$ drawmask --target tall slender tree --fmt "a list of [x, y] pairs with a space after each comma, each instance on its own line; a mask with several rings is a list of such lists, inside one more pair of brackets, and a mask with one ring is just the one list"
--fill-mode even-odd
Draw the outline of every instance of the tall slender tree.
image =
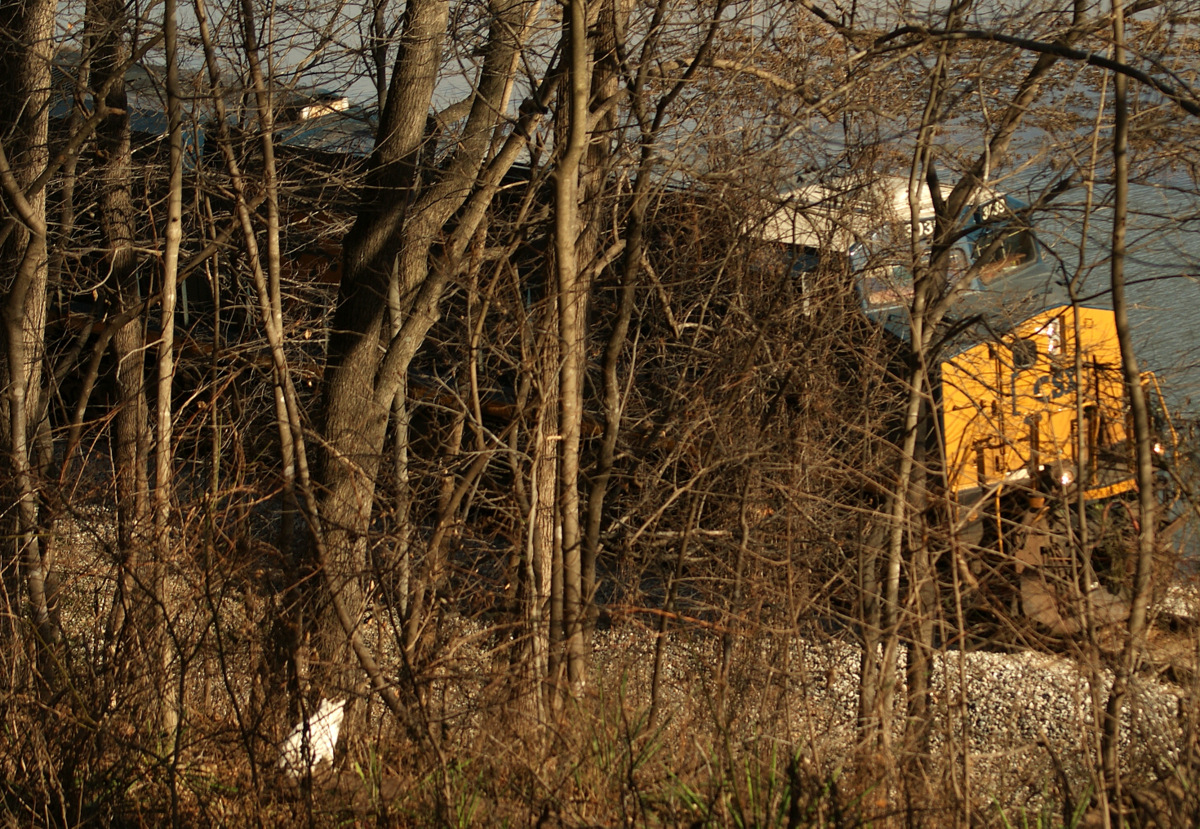
[[150, 548], [150, 512], [149, 461], [151, 437], [145, 371], [145, 318], [142, 309], [136, 217], [132, 188], [132, 154], [128, 100], [125, 79], [129, 66], [130, 51], [125, 4], [108, 0], [93, 0], [87, 12], [89, 54], [84, 56], [90, 66], [89, 83], [94, 100], [102, 96], [107, 113], [96, 129], [95, 159], [99, 190], [99, 211], [105, 246], [106, 274], [106, 297], [112, 306], [111, 318], [125, 321], [111, 338], [116, 367], [116, 386], [119, 399], [114, 417], [118, 531], [118, 568], [117, 589], [109, 622], [111, 643], [121, 634], [135, 598], [138, 570]]
[[[0, 288], [3, 338], [0, 350], [0, 477], [5, 503], [17, 505], [2, 518], [3, 553], [0, 564], [4, 571], [5, 619], [22, 618], [20, 592], [26, 589], [35, 632], [44, 648], [51, 648], [61, 639], [52, 615], [52, 597], [47, 590], [47, 559], [39, 535], [39, 466], [34, 446], [45, 410], [43, 371], [47, 304], [48, 247], [45, 191], [35, 183], [45, 172], [49, 160], [48, 131], [52, 71], [54, 3], [44, 0], [0, 4], [0, 178], [5, 216], [0, 231]], [[42, 666], [51, 681], [56, 671], [52, 658]], [[10, 634], [15, 633], [9, 622], [5, 624]]]

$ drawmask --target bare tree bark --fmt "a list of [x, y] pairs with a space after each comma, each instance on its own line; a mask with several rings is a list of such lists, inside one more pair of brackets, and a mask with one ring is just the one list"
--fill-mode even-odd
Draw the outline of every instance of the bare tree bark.
[[564, 8], [564, 36], [566, 52], [566, 127], [555, 174], [554, 257], [557, 282], [559, 357], [561, 361], [558, 392], [560, 444], [559, 507], [561, 511], [563, 572], [563, 619], [569, 685], [572, 693], [579, 691], [584, 679], [583, 594], [579, 497], [580, 432], [582, 421], [582, 389], [585, 355], [587, 285], [579, 268], [577, 243], [580, 234], [579, 177], [588, 142], [591, 80], [591, 61], [587, 33], [587, 9], [585, 0], [570, 0]]
[[[109, 112], [96, 129], [96, 163], [101, 177], [100, 214], [107, 249], [109, 296], [117, 313], [141, 307], [142, 299], [137, 270], [136, 230], [132, 191], [132, 153], [125, 78], [128, 63], [127, 26], [124, 3], [108, 0], [94, 0], [89, 4], [88, 21], [93, 51], [89, 86], [97, 100], [105, 89], [104, 100]], [[137, 315], [118, 328], [111, 338], [116, 364], [116, 382], [119, 400], [114, 419], [117, 490], [118, 548], [117, 589], [109, 619], [109, 650], [115, 648], [136, 601], [137, 570], [149, 547], [151, 524], [150, 491], [148, 474], [151, 437], [146, 385], [144, 320]]]
[[[486, 170], [483, 165], [504, 122], [518, 58], [535, 9], [510, 0], [494, 0], [483, 64], [468, 115], [450, 155], [437, 172], [420, 168], [427, 151], [427, 118], [437, 80], [449, 11], [444, 0], [419, 0], [405, 7], [399, 46], [356, 223], [344, 241], [343, 277], [332, 327], [323, 395], [322, 517], [327, 534], [331, 583], [353, 617], [365, 608], [361, 579], [367, 572], [366, 539], [389, 415], [410, 363], [438, 315], [441, 298], [505, 170], [516, 160], [518, 144], [541, 112], [526, 112]], [[342, 631], [321, 622], [316, 644], [324, 658], [336, 663]], [[396, 273], [400, 324], [384, 332], [393, 267]], [[327, 693], [333, 693], [348, 680], [329, 677]], [[458, 211], [458, 221], [447, 234], [447, 224]]]
[[[0, 527], [5, 542], [0, 560], [6, 619], [16, 620], [25, 615], [19, 608], [20, 582], [24, 580], [45, 681], [56, 682], [56, 652], [61, 636], [52, 617], [52, 599], [47, 590], [47, 561], [38, 532], [38, 470], [32, 441], [42, 414], [42, 366], [45, 337], [47, 284], [47, 238], [45, 193], [34, 185], [48, 167], [48, 109], [50, 93], [54, 3], [43, 0], [0, 4], [0, 180], [7, 223], [0, 244], [0, 289], [4, 330], [0, 354], [0, 486], [6, 503], [16, 505]], [[17, 631], [4, 622], [10, 648], [14, 645]]]
[[544, 312], [545, 327], [554, 339], [549, 344], [534, 338], [538, 351], [532, 358], [538, 388], [542, 390], [542, 397], [531, 437], [532, 466], [530, 474], [526, 588], [523, 604], [528, 646], [530, 713], [536, 715], [536, 723], [541, 724], [562, 698], [550, 680], [557, 678], [560, 662], [558, 646], [561, 642], [562, 605], [561, 580], [561, 537], [557, 505], [558, 479], [558, 449], [554, 432], [557, 416], [556, 396], [558, 392], [557, 378], [559, 363], [556, 327], [551, 325], [558, 313], [554, 297], [547, 297]]
[[[1122, 788], [1119, 742], [1122, 712], [1130, 679], [1145, 650], [1158, 510], [1155, 491], [1151, 425], [1145, 394], [1132, 340], [1125, 289], [1126, 237], [1128, 208], [1129, 146], [1128, 78], [1118, 73], [1114, 79], [1114, 123], [1113, 156], [1114, 194], [1111, 272], [1112, 297], [1117, 337], [1120, 347], [1123, 373], [1133, 420], [1136, 472], [1139, 495], [1139, 524], [1137, 565], [1127, 633], [1104, 715], [1101, 755], [1109, 803], [1118, 811]], [[1114, 61], [1123, 63], [1126, 49], [1124, 11], [1122, 0], [1114, 0], [1112, 11]]]
[[159, 675], [160, 728], [164, 741], [164, 755], [171, 758], [173, 800], [177, 795], [173, 772], [178, 761], [179, 731], [183, 726], [182, 667], [177, 663], [175, 643], [170, 629], [175, 617], [167, 576], [173, 549], [171, 534], [174, 474], [173, 404], [172, 397], [175, 370], [174, 333], [179, 258], [182, 243], [183, 167], [182, 104], [178, 62], [178, 33], [175, 0], [165, 0], [163, 10], [163, 28], [166, 57], [166, 89], [168, 124], [168, 192], [160, 295], [161, 331], [157, 352], [154, 462], [155, 466], [155, 486], [153, 496], [154, 550], [153, 597], [158, 613], [154, 637], [161, 671]]

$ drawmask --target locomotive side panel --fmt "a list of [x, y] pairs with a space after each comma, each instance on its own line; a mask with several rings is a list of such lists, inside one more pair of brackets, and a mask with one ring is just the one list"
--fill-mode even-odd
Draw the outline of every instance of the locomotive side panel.
[[[1104, 497], [1128, 490], [1132, 485], [1126, 449], [1126, 406], [1113, 313], [1106, 309], [1060, 306], [1032, 316], [1000, 339], [976, 344], [940, 365], [947, 487], [962, 501], [987, 488], [1011, 484], [1037, 488], [1039, 479], [1047, 478], [1061, 486], [1085, 485], [1089, 497]], [[1082, 409], [1085, 439], [1078, 440], [1079, 409]]]

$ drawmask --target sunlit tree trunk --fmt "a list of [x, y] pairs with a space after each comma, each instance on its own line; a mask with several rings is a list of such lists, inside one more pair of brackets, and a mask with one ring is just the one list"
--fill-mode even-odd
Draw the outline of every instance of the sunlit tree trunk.
[[[1126, 238], [1128, 209], [1129, 133], [1128, 79], [1118, 72], [1114, 80], [1114, 102], [1115, 116], [1113, 141], [1114, 191], [1111, 272], [1112, 299], [1117, 337], [1120, 347], [1123, 373], [1132, 415], [1135, 448], [1136, 478], [1139, 490], [1139, 523], [1137, 564], [1128, 630], [1104, 714], [1102, 745], [1102, 761], [1110, 804], [1118, 804], [1121, 798], [1122, 779], [1119, 748], [1122, 709], [1125, 703], [1130, 679], [1145, 650], [1158, 510], [1155, 492], [1151, 426], [1147, 404], [1132, 340], [1125, 290]], [[1124, 4], [1116, 0], [1113, 4], [1113, 57], [1118, 64], [1125, 61]]]
[[42, 417], [42, 363], [44, 355], [47, 290], [47, 233], [45, 191], [25, 192], [48, 163], [47, 138], [55, 3], [44, 0], [0, 3], [0, 179], [6, 220], [0, 238], [0, 290], [3, 336], [0, 346], [0, 490], [5, 504], [16, 505], [0, 518], [2, 586], [4, 591], [3, 624], [11, 648], [16, 634], [13, 622], [27, 615], [21, 608], [20, 592], [27, 592], [34, 632], [41, 645], [43, 678], [54, 683], [57, 672], [54, 653], [61, 638], [52, 616], [52, 597], [47, 590], [47, 559], [38, 535], [38, 468], [32, 443]]
[[528, 644], [526, 657], [530, 714], [541, 724], [559, 698], [550, 680], [557, 678], [560, 656], [562, 612], [561, 577], [561, 538], [557, 507], [559, 447], [555, 430], [557, 417], [558, 367], [557, 328], [551, 324], [557, 316], [556, 302], [548, 296], [544, 304], [542, 329], [549, 331], [549, 337], [533, 339], [538, 353], [531, 357], [543, 398], [531, 436], [530, 511], [528, 518], [527, 564], [524, 576], [525, 592], [522, 603]]
[[[163, 28], [166, 57], [166, 86], [168, 129], [168, 185], [160, 293], [161, 331], [157, 349], [154, 462], [155, 466], [153, 501], [154, 555], [152, 583], [157, 614], [154, 636], [161, 673], [156, 675], [161, 710], [160, 727], [164, 742], [164, 754], [174, 759], [179, 749], [178, 732], [183, 725], [182, 670], [169, 628], [175, 617], [167, 575], [173, 555], [172, 525], [174, 457], [173, 408], [172, 394], [175, 374], [174, 331], [179, 260], [182, 241], [183, 170], [182, 99], [179, 77], [176, 0], [165, 0], [163, 8]], [[172, 798], [178, 794], [173, 776], [171, 782]]]
[[557, 322], [560, 354], [559, 391], [560, 466], [559, 495], [562, 531], [562, 600], [568, 682], [573, 691], [579, 688], [584, 679], [582, 544], [580, 528], [579, 469], [584, 364], [585, 360], [587, 281], [581, 271], [577, 243], [580, 235], [579, 174], [588, 143], [591, 79], [591, 56], [588, 48], [586, 0], [570, 0], [564, 10], [564, 36], [567, 59], [566, 128], [559, 133], [563, 141], [555, 174], [554, 259], [557, 282]]

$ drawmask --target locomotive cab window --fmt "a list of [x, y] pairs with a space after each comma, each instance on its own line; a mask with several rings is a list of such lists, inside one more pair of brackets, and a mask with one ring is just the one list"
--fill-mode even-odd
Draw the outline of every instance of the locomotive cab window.
[[1027, 229], [1012, 230], [1002, 228], [983, 234], [975, 243], [980, 282], [987, 285], [1001, 277], [1019, 270], [1036, 261], [1037, 257], [1036, 241], [1032, 232]]
[[859, 288], [862, 294], [864, 303], [868, 310], [910, 304], [914, 293], [912, 271], [899, 265], [891, 264], [882, 264], [865, 270], [859, 280]]
[[[910, 304], [914, 293], [914, 282], [913, 273], [906, 262], [895, 260], [874, 267], [865, 268], [858, 280], [867, 309]], [[953, 248], [946, 252], [946, 270], [944, 287], [953, 287], [959, 283], [969, 268], [966, 252], [959, 248]], [[922, 265], [928, 268], [929, 256], [927, 250], [922, 257]]]
[[966, 254], [962, 249], [956, 247], [947, 251], [947, 279], [948, 285], [953, 286], [957, 285], [967, 271], [969, 266]]

